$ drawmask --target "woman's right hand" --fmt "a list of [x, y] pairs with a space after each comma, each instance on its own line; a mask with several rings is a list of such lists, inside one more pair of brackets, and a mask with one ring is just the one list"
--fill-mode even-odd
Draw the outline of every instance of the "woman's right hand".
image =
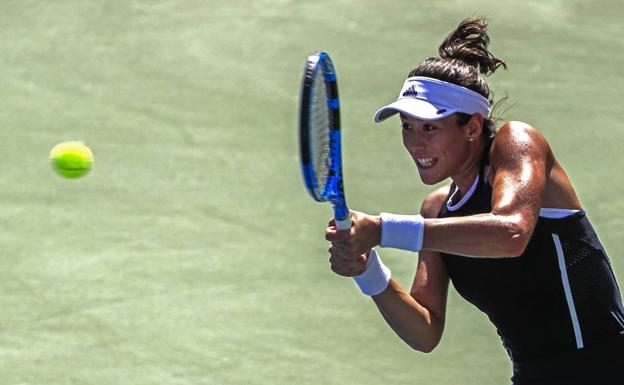
[[330, 255], [329, 261], [333, 272], [341, 276], [348, 277], [354, 277], [363, 274], [366, 270], [366, 265], [369, 253], [362, 254], [357, 259], [345, 258], [338, 253], [336, 253], [333, 245], [331, 245], [328, 250]]

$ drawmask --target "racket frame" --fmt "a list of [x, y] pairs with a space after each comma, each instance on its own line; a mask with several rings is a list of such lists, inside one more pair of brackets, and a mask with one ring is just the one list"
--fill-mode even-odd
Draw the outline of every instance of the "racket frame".
[[[345, 230], [351, 228], [351, 220], [345, 197], [342, 168], [340, 116], [340, 106], [336, 75], [332, 60], [326, 52], [316, 51], [308, 56], [304, 70], [301, 89], [299, 127], [301, 169], [305, 185], [309, 194], [318, 202], [330, 202], [333, 207], [336, 225], [339, 230]], [[327, 93], [327, 105], [329, 113], [329, 142], [329, 167], [327, 179], [324, 188], [320, 189], [313, 160], [311, 145], [312, 125], [310, 112], [312, 107], [314, 83], [318, 71], [322, 71], [322, 80], [325, 84], [325, 89]]]

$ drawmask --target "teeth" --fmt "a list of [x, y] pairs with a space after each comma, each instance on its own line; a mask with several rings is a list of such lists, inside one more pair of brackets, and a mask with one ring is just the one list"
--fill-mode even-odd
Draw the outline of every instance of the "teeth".
[[424, 167], [428, 167], [432, 165], [433, 165], [436, 160], [436, 158], [417, 158], [418, 163], [422, 166]]

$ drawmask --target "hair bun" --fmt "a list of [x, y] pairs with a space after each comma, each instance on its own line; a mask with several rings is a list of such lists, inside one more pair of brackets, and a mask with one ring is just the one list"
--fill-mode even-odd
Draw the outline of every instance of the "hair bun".
[[501, 60], [495, 57], [489, 52], [488, 47], [490, 40], [487, 31], [487, 23], [485, 19], [481, 18], [470, 18], [462, 21], [458, 27], [443, 41], [439, 48], [440, 59], [451, 59], [461, 61], [476, 68], [482, 74], [487, 75], [493, 73], [502, 65], [506, 69], [506, 64]]

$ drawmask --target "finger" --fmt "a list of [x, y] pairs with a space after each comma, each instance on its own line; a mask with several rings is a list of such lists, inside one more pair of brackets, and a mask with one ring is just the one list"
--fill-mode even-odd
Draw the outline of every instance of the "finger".
[[349, 267], [338, 265], [331, 265], [331, 270], [335, 273], [342, 276], [348, 277], [352, 277], [360, 275], [365, 272], [365, 268], [362, 266], [353, 267]]
[[342, 276], [348, 277], [352, 277], [358, 275], [360, 275], [362, 270], [361, 268], [351, 268], [340, 265], [331, 265], [331, 270], [335, 273]]
[[338, 231], [336, 227], [327, 227], [325, 233], [325, 239], [329, 241], [343, 241], [349, 239], [351, 232], [350, 230], [339, 230]]
[[332, 250], [330, 253], [329, 262], [336, 265], [341, 265], [346, 266], [350, 268], [352, 267], [365, 266], [366, 262], [358, 258], [359, 259], [346, 258]]
[[332, 253], [335, 254], [342, 259], [352, 261], [358, 261], [362, 254], [348, 245], [337, 244], [333, 243]]
[[326, 228], [325, 231], [325, 236], [328, 241], [328, 234], [330, 234], [336, 232], [337, 229], [336, 228], [335, 219], [332, 218], [328, 223]]
[[333, 265], [331, 265], [330, 268], [334, 273], [338, 275], [343, 276], [349, 277], [349, 276], [341, 267]]
[[343, 251], [339, 248], [333, 245], [329, 245], [331, 246], [328, 248], [328, 252], [330, 255], [330, 260], [337, 261], [346, 260], [344, 261], [352, 260], [354, 259], [349, 258], [345, 258], [344, 255], [344, 251]]
[[365, 270], [366, 264], [359, 260], [348, 260], [340, 257], [334, 254], [331, 254], [329, 260], [330, 264], [334, 267], [345, 271], [356, 272], [360, 272]]
[[325, 235], [325, 239], [329, 241], [347, 241], [350, 235], [350, 231], [346, 230], [338, 230], [335, 228], [326, 228]]
[[334, 250], [343, 252], [348, 250], [348, 244], [343, 241], [331, 241], [331, 246]]

